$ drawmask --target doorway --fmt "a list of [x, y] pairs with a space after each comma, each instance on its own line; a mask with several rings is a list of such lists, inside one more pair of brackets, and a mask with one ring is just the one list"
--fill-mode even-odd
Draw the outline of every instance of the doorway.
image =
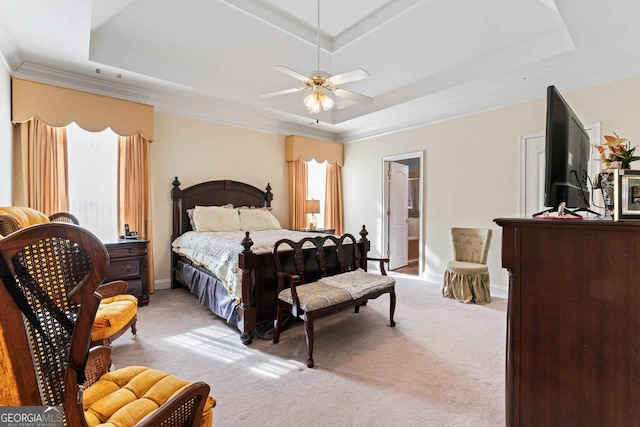
[[[545, 210], [544, 199], [545, 177], [545, 132], [538, 132], [521, 137], [522, 148], [521, 155], [521, 185], [520, 192], [525, 195], [521, 199], [520, 212], [523, 217], [528, 218], [532, 217], [536, 213]], [[585, 129], [589, 135], [591, 144], [598, 144], [600, 140], [600, 122], [585, 124]], [[600, 192], [595, 192], [591, 191], [591, 208], [595, 210], [602, 210], [603, 202]], [[591, 179], [599, 170], [601, 166], [594, 155], [588, 166], [589, 169], [588, 174]]]
[[383, 227], [382, 240], [383, 256], [390, 258], [389, 269], [398, 272], [421, 277], [423, 269], [423, 247], [422, 242], [423, 236], [422, 223], [424, 207], [423, 202], [423, 152], [415, 152], [400, 155], [383, 157], [383, 216], [382, 221]]

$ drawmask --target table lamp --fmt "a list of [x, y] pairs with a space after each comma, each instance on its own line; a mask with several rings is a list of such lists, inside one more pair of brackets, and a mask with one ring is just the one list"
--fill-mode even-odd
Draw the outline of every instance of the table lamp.
[[309, 229], [314, 230], [316, 229], [317, 223], [315, 216], [316, 213], [320, 213], [320, 201], [313, 199], [311, 200], [306, 200], [305, 207], [305, 212], [311, 214], [309, 221]]

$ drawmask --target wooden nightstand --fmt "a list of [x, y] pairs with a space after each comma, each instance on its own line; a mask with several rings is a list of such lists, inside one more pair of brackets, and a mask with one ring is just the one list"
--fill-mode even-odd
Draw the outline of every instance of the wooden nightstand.
[[299, 229], [296, 231], [309, 232], [319, 233], [330, 234], [335, 234], [335, 229], [319, 228], [314, 229], [306, 228], [301, 228], [303, 229]]
[[128, 283], [128, 293], [137, 297], [140, 306], [146, 306], [149, 302], [148, 288], [146, 275], [147, 263], [147, 254], [148, 240], [118, 240], [120, 241], [109, 243], [105, 243], [110, 259], [110, 266], [104, 281], [123, 280]]

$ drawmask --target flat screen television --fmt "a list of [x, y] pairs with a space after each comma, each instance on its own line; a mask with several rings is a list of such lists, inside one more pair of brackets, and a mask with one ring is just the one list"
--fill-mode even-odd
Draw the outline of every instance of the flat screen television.
[[555, 87], [549, 85], [547, 92], [546, 128], [545, 145], [545, 192], [544, 203], [546, 207], [553, 208], [546, 212], [556, 210], [563, 201], [568, 209], [574, 209], [573, 213], [580, 211], [589, 211], [588, 166], [590, 158], [590, 141], [589, 136], [581, 122]]

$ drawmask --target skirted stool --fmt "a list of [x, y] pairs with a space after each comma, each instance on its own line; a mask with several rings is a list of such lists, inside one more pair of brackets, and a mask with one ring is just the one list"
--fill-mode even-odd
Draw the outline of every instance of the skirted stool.
[[490, 278], [488, 268], [486, 264], [491, 237], [491, 229], [452, 228], [451, 232], [454, 248], [455, 260], [448, 263], [444, 276], [442, 295], [450, 298], [454, 298], [461, 302], [468, 303], [486, 304], [491, 302], [490, 287]]

